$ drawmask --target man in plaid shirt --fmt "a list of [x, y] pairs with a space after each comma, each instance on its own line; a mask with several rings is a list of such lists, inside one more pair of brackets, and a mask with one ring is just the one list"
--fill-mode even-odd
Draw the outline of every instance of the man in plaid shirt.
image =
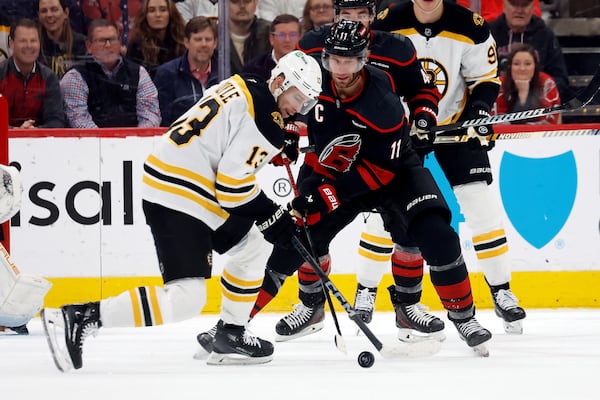
[[120, 54], [120, 41], [117, 27], [111, 22], [101, 19], [90, 22], [86, 46], [91, 58], [88, 62], [77, 65], [63, 76], [61, 84], [65, 102], [65, 111], [70, 126], [74, 128], [118, 127], [159, 127], [161, 120], [157, 90], [146, 70], [141, 66], [123, 58]]

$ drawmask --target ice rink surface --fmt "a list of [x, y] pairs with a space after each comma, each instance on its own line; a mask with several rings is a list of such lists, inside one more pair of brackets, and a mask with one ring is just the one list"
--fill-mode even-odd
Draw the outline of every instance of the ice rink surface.
[[[64, 374], [56, 370], [47, 346], [40, 320], [36, 318], [28, 324], [30, 336], [18, 336], [5, 332], [0, 334], [0, 395], [2, 399], [68, 400], [111, 399], [232, 399], [240, 400], [255, 399], [385, 399], [445, 400], [496, 399], [573, 400], [600, 399], [600, 309], [530, 309], [525, 324], [524, 335], [506, 335], [499, 320], [490, 309], [478, 311], [478, 320], [495, 335], [489, 343], [490, 358], [480, 358], [460, 340], [454, 328], [442, 312], [433, 312], [446, 322], [446, 339], [439, 354], [426, 358], [386, 359], [377, 354], [374, 366], [365, 370], [355, 360], [362, 350], [376, 351], [364, 336], [356, 336], [354, 324], [344, 312], [337, 312], [348, 351], [347, 355], [337, 350], [333, 343], [335, 329], [329, 313], [322, 331], [298, 340], [275, 344], [274, 360], [268, 364], [244, 366], [206, 366], [205, 361], [192, 358], [197, 349], [196, 334], [212, 326], [219, 317], [208, 314], [179, 324], [157, 327], [132, 329], [102, 329], [97, 337], [88, 338], [84, 346], [84, 369]], [[393, 313], [376, 313], [370, 327], [385, 344], [397, 344]], [[250, 329], [265, 339], [274, 340], [274, 326], [281, 314], [258, 314]]]

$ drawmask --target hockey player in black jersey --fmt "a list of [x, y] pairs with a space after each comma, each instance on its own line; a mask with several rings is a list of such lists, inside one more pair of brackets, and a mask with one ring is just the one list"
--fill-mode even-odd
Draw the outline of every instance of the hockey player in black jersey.
[[[393, 239], [399, 240], [407, 235], [418, 245], [430, 266], [432, 281], [451, 320], [470, 347], [480, 348], [492, 335], [476, 321], [469, 279], [457, 236], [450, 225], [450, 213], [439, 189], [410, 143], [408, 120], [400, 99], [393, 91], [393, 82], [389, 75], [366, 64], [370, 32], [359, 22], [343, 20], [334, 24], [326, 38], [321, 62], [325, 70], [323, 90], [318, 103], [308, 117], [308, 139], [315, 152], [307, 153], [299, 174], [298, 187], [300, 194], [290, 203], [294, 211], [305, 215], [323, 270], [329, 272], [328, 254], [330, 241], [359, 214], [374, 209], [381, 214]], [[279, 323], [275, 340], [287, 340], [307, 334], [322, 320], [324, 298], [320, 287], [299, 292], [301, 302], [287, 320]], [[263, 284], [251, 315], [255, 315], [276, 295], [284, 280], [303, 265], [303, 259], [294, 250], [275, 245], [267, 266]]]
[[42, 319], [48, 342], [57, 368], [64, 372], [83, 367], [82, 352], [86, 336], [97, 334], [98, 328], [152, 326], [176, 322], [197, 316], [202, 310], [207, 300], [206, 281], [212, 275], [212, 250], [230, 255], [221, 278], [222, 293], [221, 314], [208, 364], [252, 364], [270, 362], [273, 352], [273, 343], [255, 336], [247, 328], [250, 310], [258, 294], [265, 264], [270, 252], [267, 241], [288, 245], [290, 238], [296, 231], [296, 224], [289, 212], [266, 196], [257, 182], [256, 174], [282, 150], [284, 139], [284, 119], [299, 113], [307, 113], [316, 103], [321, 90], [322, 74], [320, 66], [313, 58], [295, 50], [280, 58], [268, 81], [258, 80], [254, 77], [235, 75], [208, 89], [200, 101], [174, 122], [155, 144], [144, 164], [142, 186], [143, 210], [154, 240], [164, 286], [143, 286], [126, 291], [116, 296], [84, 304], [67, 304], [58, 309], [42, 309]]
[[[416, 51], [411, 41], [403, 35], [370, 29], [367, 64], [386, 72], [392, 77], [395, 92], [403, 98], [409, 108], [409, 122], [426, 131], [436, 125], [440, 93], [428, 74], [426, 74], [417, 58]], [[359, 21], [369, 28], [375, 16], [375, 0], [334, 0], [335, 20]], [[365, 322], [370, 322], [374, 308], [378, 282], [367, 281], [359, 282], [354, 303], [354, 307]], [[325, 26], [320, 29], [308, 32], [300, 40], [297, 47], [306, 53], [320, 57], [330, 26]], [[365, 245], [360, 249], [364, 257], [385, 258], [386, 255], [373, 254], [380, 251], [391, 253], [391, 242], [388, 237], [382, 245], [373, 240], [373, 236], [364, 235], [361, 242]], [[309, 267], [305, 266], [298, 271], [299, 291], [313, 291], [319, 287], [320, 282]], [[442, 321], [430, 314], [419, 313], [414, 316], [426, 320], [430, 330], [440, 333], [444, 326]], [[276, 328], [278, 335], [283, 336], [286, 323], [291, 317], [294, 321], [297, 317], [296, 308], [294, 313], [285, 317]], [[316, 331], [322, 324], [311, 327], [307, 326], [307, 333]], [[365, 213], [364, 218], [371, 219], [371, 213]], [[314, 310], [319, 315], [324, 315], [322, 310]]]
[[[487, 24], [481, 16], [457, 5], [439, 0], [414, 0], [382, 9], [373, 25], [374, 28], [408, 36], [416, 48], [419, 60], [425, 70], [437, 84], [442, 96], [439, 104], [438, 121], [440, 125], [486, 116], [494, 103], [499, 89], [495, 43]], [[491, 292], [496, 314], [502, 318], [507, 333], [521, 333], [525, 312], [510, 289], [511, 267], [506, 236], [503, 228], [500, 205], [487, 186], [493, 181], [487, 152], [491, 146], [475, 137], [466, 143], [433, 146], [434, 153], [457, 198], [466, 222], [473, 233], [473, 246]], [[407, 316], [423, 314], [419, 306], [423, 273], [423, 259], [418, 247], [408, 241], [391, 243], [380, 219], [371, 215], [362, 236], [359, 251], [361, 257], [357, 270], [358, 283], [368, 287], [376, 287], [389, 264], [390, 253], [396, 286], [393, 298], [395, 310]], [[417, 324], [399, 331], [405, 340], [412, 340], [416, 334], [428, 334], [427, 330]], [[422, 144], [423, 155], [430, 149], [431, 137], [415, 132], [415, 142]]]

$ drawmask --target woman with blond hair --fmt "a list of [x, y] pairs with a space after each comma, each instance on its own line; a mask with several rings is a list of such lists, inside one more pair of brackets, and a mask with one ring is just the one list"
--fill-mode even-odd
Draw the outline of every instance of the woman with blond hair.
[[185, 23], [172, 0], [148, 0], [141, 6], [135, 21], [135, 31], [131, 40], [127, 47], [127, 58], [144, 66], [153, 78], [157, 68], [162, 64], [178, 57], [184, 53], [185, 49], [184, 41], [185, 37]]

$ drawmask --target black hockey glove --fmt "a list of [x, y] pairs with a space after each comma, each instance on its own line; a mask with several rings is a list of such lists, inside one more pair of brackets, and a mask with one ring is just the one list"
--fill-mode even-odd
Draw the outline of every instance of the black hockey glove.
[[284, 144], [281, 153], [274, 157], [271, 161], [272, 164], [278, 166], [282, 166], [285, 164], [284, 155], [290, 163], [294, 163], [298, 159], [299, 151], [299, 143], [300, 129], [295, 123], [291, 122], [286, 124], [285, 129]]
[[281, 206], [277, 206], [272, 215], [262, 221], [257, 221], [256, 224], [259, 230], [264, 236], [266, 240], [273, 244], [288, 249], [291, 245], [291, 238], [296, 234], [297, 230], [296, 222], [290, 213]]
[[299, 196], [292, 200], [291, 205], [292, 209], [306, 217], [306, 223], [309, 225], [315, 225], [321, 218], [339, 207], [341, 203], [337, 195], [335, 187], [328, 183], [324, 183], [306, 194], [300, 194]]
[[[493, 125], [483, 125], [467, 128], [466, 134], [470, 137], [469, 142], [474, 143], [478, 141], [480, 146], [486, 148], [489, 152], [494, 146], [494, 141], [490, 141], [486, 138], [494, 133]], [[487, 104], [481, 102], [475, 101], [469, 110], [468, 119], [473, 119], [486, 118], [490, 116]]]
[[432, 130], [437, 124], [437, 119], [435, 113], [429, 107], [420, 107], [415, 111], [413, 127], [411, 129], [410, 133], [412, 146], [417, 152], [422, 157], [431, 151], [435, 138], [435, 134]]

